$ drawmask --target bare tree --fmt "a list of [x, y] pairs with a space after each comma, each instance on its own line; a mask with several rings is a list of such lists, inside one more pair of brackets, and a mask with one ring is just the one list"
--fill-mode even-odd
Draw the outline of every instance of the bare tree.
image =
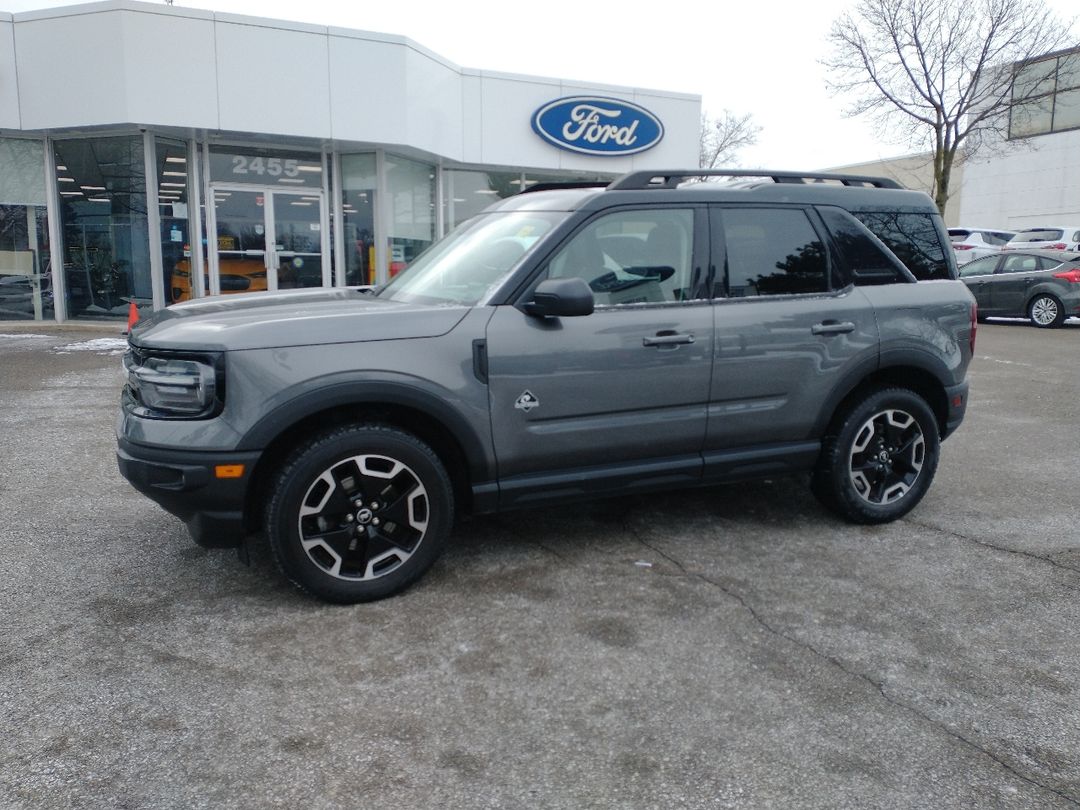
[[719, 165], [735, 163], [737, 154], [743, 148], [754, 145], [761, 130], [754, 122], [751, 114], [737, 115], [725, 109], [719, 117], [710, 119], [707, 114], [703, 114], [701, 120], [699, 147], [699, 168], [713, 169]]
[[833, 52], [823, 63], [831, 72], [830, 89], [850, 99], [848, 115], [869, 114], [892, 140], [932, 151], [934, 174], [933, 197], [942, 212], [950, 196], [949, 182], [953, 167], [990, 144], [1004, 144], [1009, 136], [1010, 113], [1046, 99], [1053, 92], [1056, 61], [1036, 59], [1060, 48], [1070, 39], [1070, 26], [1057, 19], [1041, 0], [860, 0], [854, 9], [834, 21], [829, 37]]

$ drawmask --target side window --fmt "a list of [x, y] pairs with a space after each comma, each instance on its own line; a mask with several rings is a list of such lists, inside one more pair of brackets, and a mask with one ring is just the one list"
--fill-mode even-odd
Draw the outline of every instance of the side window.
[[[900, 264], [861, 223], [848, 212], [834, 206], [818, 206], [817, 210], [831, 235], [842, 260], [852, 275], [855, 284], [860, 286], [906, 282], [909, 278]], [[962, 241], [969, 232], [963, 230], [962, 235], [953, 238]], [[834, 282], [834, 289], [844, 285]]]
[[692, 299], [693, 278], [694, 211], [690, 209], [645, 209], [621, 211], [602, 216], [590, 223], [556, 254], [549, 264], [547, 278], [582, 277], [593, 291], [597, 306], [674, 302]]
[[945, 249], [940, 240], [934, 218], [928, 214], [901, 213], [896, 211], [880, 212], [864, 212], [852, 212], [861, 221], [896, 255], [919, 281], [952, 278], [950, 267], [945, 255]]
[[1006, 257], [1000, 272], [1005, 273], [1014, 273], [1031, 272], [1039, 269], [1037, 257], [1014, 255]]
[[997, 264], [999, 260], [997, 256], [990, 256], [975, 260], [961, 267], [960, 272], [961, 278], [983, 275], [990, 275], [994, 273]]
[[804, 211], [796, 209], [724, 209], [720, 212], [726, 252], [726, 270], [713, 293], [718, 297], [735, 297], [828, 292], [828, 263], [824, 245]]

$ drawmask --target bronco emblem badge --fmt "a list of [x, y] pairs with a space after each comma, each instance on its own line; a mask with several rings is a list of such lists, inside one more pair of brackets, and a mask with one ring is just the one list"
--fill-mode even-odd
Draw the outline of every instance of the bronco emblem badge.
[[528, 412], [540, 405], [539, 401], [530, 391], [526, 390], [519, 396], [515, 402], [514, 407], [523, 411]]

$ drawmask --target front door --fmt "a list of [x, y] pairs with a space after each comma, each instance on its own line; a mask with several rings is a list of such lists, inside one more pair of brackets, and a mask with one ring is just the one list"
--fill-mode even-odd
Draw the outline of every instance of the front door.
[[487, 331], [491, 419], [503, 505], [528, 502], [530, 493], [564, 491], [569, 495], [618, 490], [622, 484], [652, 476], [655, 481], [691, 483], [700, 477], [713, 339], [713, 314], [708, 301], [701, 298], [701, 246], [695, 244], [705, 210], [685, 209], [633, 209], [604, 214], [586, 225], [550, 261], [543, 278], [580, 277], [590, 283], [598, 309], [588, 317], [534, 318], [511, 306], [497, 307]]
[[216, 186], [213, 191], [216, 238], [216, 260], [211, 262], [209, 284], [210, 295], [330, 285], [329, 264], [325, 262], [324, 205], [322, 192], [309, 190], [286, 191], [245, 187]]

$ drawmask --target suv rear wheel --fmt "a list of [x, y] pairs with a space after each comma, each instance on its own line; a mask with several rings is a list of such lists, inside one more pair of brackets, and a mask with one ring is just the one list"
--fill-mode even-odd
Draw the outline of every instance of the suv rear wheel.
[[264, 520], [271, 548], [283, 573], [301, 589], [333, 602], [352, 603], [374, 600], [398, 593], [420, 577], [441, 554], [453, 521], [452, 485], [443, 465], [431, 448], [409, 433], [379, 423], [343, 427], [322, 434], [296, 448], [278, 474]]
[[854, 401], [840, 414], [824, 444], [818, 466], [813, 475], [812, 489], [822, 503], [850, 521], [867, 524], [888, 522], [899, 518], [917, 505], [931, 484], [938, 462], [940, 443], [937, 419], [923, 398], [905, 388], [873, 389]]

